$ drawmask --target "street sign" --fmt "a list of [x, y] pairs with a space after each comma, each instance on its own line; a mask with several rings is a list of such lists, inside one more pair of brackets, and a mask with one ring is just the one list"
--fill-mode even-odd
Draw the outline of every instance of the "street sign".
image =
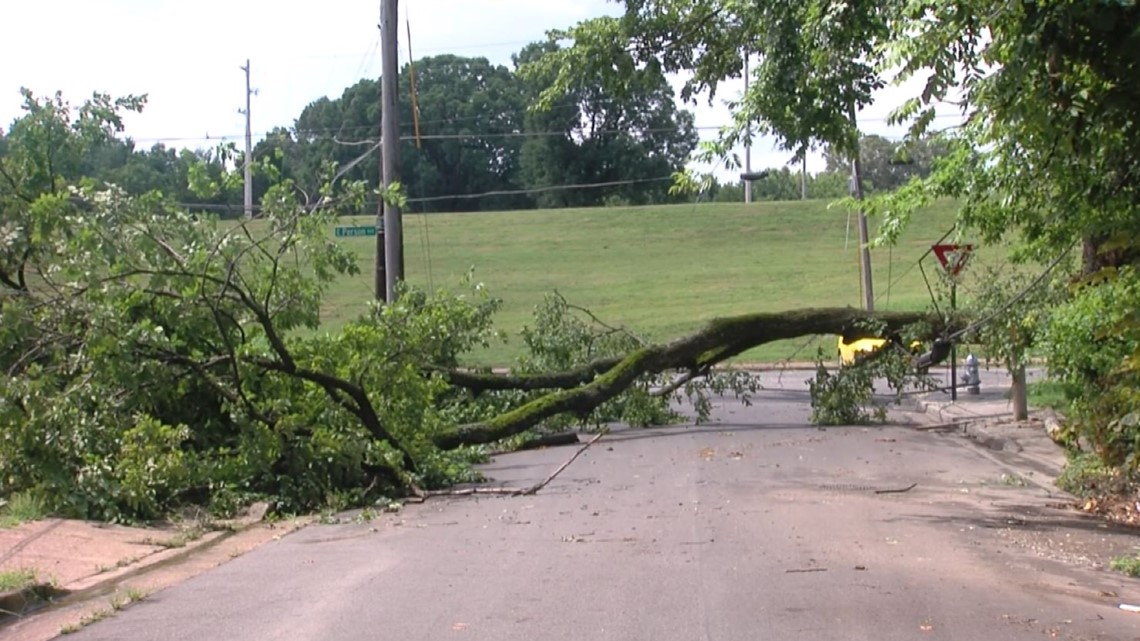
[[375, 236], [377, 232], [376, 226], [352, 226], [350, 227], [335, 227], [335, 237]]
[[972, 244], [959, 245], [943, 244], [932, 246], [933, 252], [941, 264], [947, 275], [954, 277], [958, 276], [971, 255], [974, 248]]

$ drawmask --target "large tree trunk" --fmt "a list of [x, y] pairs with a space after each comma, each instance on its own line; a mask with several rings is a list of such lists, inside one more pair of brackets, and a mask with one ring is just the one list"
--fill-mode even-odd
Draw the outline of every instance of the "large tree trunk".
[[570, 412], [585, 414], [620, 394], [642, 376], [674, 370], [700, 372], [756, 346], [774, 341], [812, 335], [842, 335], [846, 340], [895, 334], [906, 326], [925, 320], [940, 335], [942, 319], [924, 312], [897, 312], [869, 313], [852, 308], [824, 308], [747, 315], [713, 320], [699, 331], [668, 343], [643, 347], [614, 362], [599, 361], [567, 373], [512, 377], [465, 373], [450, 378], [454, 384], [477, 390], [498, 389], [536, 389], [544, 387], [556, 390], [484, 423], [461, 426], [435, 439], [439, 447], [448, 449], [467, 444], [490, 443], [522, 432], [553, 416]]
[[1082, 264], [1081, 275], [1086, 278], [1098, 273], [1107, 268], [1116, 268], [1129, 264], [1140, 262], [1140, 248], [1131, 243], [1113, 242], [1113, 237], [1105, 234], [1093, 234], [1082, 238]]

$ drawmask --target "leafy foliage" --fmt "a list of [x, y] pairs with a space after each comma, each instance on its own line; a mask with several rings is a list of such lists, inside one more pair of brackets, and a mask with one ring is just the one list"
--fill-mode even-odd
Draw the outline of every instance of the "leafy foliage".
[[1045, 349], [1051, 374], [1059, 379], [1073, 395], [1065, 436], [1077, 447], [1083, 441], [1106, 462], [1136, 470], [1140, 465], [1140, 392], [1140, 374], [1130, 358], [1140, 347], [1140, 330], [1135, 323], [1135, 311], [1140, 303], [1140, 276], [1133, 267], [1120, 269], [1116, 277], [1095, 287], [1083, 287], [1067, 302], [1054, 310], [1045, 333]]
[[[523, 328], [522, 337], [527, 352], [520, 358], [516, 369], [520, 375], [563, 371], [602, 358], [621, 356], [646, 345], [642, 340], [626, 329], [607, 325], [582, 308], [573, 305], [556, 292], [547, 296], [535, 309], [534, 326]], [[659, 382], [653, 377], [637, 381], [622, 395], [601, 405], [586, 416], [579, 417], [582, 424], [600, 428], [610, 422], [622, 422], [639, 427], [665, 424], [676, 421], [678, 416], [670, 407], [669, 397], [653, 397], [651, 388]], [[571, 418], [561, 417], [546, 422], [548, 427], [558, 428], [571, 424]]]
[[[527, 113], [526, 105], [545, 85], [545, 79], [525, 80], [508, 67], [489, 63], [485, 58], [442, 55], [419, 59], [414, 63], [416, 106], [421, 139], [410, 136], [400, 144], [401, 172], [409, 178], [407, 186], [413, 208], [419, 211], [463, 211], [565, 206], [593, 206], [609, 203], [637, 204], [668, 201], [668, 181], [643, 181], [667, 176], [684, 165], [697, 140], [692, 113], [677, 109], [672, 88], [663, 75], [648, 70], [637, 72], [632, 90], [615, 94], [594, 83], [585, 83], [547, 114]], [[319, 187], [323, 164], [331, 158], [344, 170], [345, 179], [377, 185], [379, 156], [373, 150], [379, 134], [379, 80], [365, 79], [348, 88], [338, 98], [321, 98], [306, 106], [291, 129], [277, 128], [255, 147], [256, 158], [271, 158], [280, 172], [310, 194]], [[414, 129], [411, 83], [412, 65], [405, 65], [400, 72], [400, 120], [405, 131]], [[577, 190], [545, 189], [556, 185], [628, 181], [632, 183]], [[520, 62], [540, 53], [541, 45], [529, 45], [514, 57]], [[540, 189], [535, 194], [499, 193], [473, 199], [470, 194]], [[260, 194], [272, 181], [258, 180], [254, 194]]]
[[1033, 349], [1039, 342], [1056, 304], [1063, 300], [1065, 294], [1062, 280], [1055, 276], [1037, 282], [1037, 275], [1009, 266], [986, 266], [975, 281], [978, 285], [962, 290], [970, 299], [969, 306], [976, 318], [988, 320], [976, 327], [975, 331], [962, 338], [966, 342], [980, 345], [987, 359], [997, 362], [1010, 371], [1028, 364]]
[[[859, 425], [886, 420], [889, 403], [900, 404], [905, 392], [911, 389], [931, 389], [936, 385], [930, 378], [914, 369], [912, 355], [897, 341], [889, 341], [886, 345], [865, 357], [857, 359], [855, 363], [832, 372], [825, 365], [822, 349], [817, 354], [816, 376], [808, 382], [812, 410], [810, 421], [818, 425]], [[888, 402], [876, 397], [875, 386], [880, 380], [895, 394]]]

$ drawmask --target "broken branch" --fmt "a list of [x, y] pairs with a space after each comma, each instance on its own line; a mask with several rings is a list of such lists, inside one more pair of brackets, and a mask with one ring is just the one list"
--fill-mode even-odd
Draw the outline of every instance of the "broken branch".
[[456, 489], [436, 490], [423, 492], [420, 501], [434, 496], [463, 496], [483, 494], [494, 495], [525, 496], [534, 495], [548, 485], [583, 453], [595, 443], [608, 433], [608, 429], [603, 429], [581, 447], [566, 461], [547, 477], [541, 481], [527, 488], [487, 487], [473, 487]]

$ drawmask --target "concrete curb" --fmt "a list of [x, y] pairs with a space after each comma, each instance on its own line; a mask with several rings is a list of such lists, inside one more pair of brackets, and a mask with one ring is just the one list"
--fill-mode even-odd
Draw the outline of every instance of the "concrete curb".
[[6, 617], [23, 617], [32, 614], [37, 610], [59, 600], [66, 600], [70, 602], [81, 601], [86, 594], [98, 593], [119, 582], [143, 574], [156, 565], [177, 562], [257, 524], [256, 522], [229, 531], [211, 531], [181, 547], [163, 549], [149, 554], [126, 566], [80, 578], [64, 586], [57, 586], [51, 583], [38, 583], [23, 589], [0, 593], [0, 626]]
[[[1009, 417], [1009, 411], [1001, 409], [1007, 403], [996, 401], [981, 401], [974, 403], [974, 409], [964, 408], [961, 402], [956, 403], [919, 398], [917, 403], [920, 410], [934, 426], [941, 425], [959, 431], [964, 436], [985, 449], [1014, 455], [1021, 463], [1030, 467], [1036, 472], [1047, 474], [1051, 481], [1059, 476], [1064, 468], [1064, 455], [1059, 455], [1062, 449], [1051, 436], [1055, 433], [1058, 417], [1046, 410], [1030, 412], [1030, 420], [1036, 419], [1042, 423], [1040, 428], [1019, 427]], [[1036, 485], [1052, 494], [1066, 494], [1057, 487], [1032, 481]]]

